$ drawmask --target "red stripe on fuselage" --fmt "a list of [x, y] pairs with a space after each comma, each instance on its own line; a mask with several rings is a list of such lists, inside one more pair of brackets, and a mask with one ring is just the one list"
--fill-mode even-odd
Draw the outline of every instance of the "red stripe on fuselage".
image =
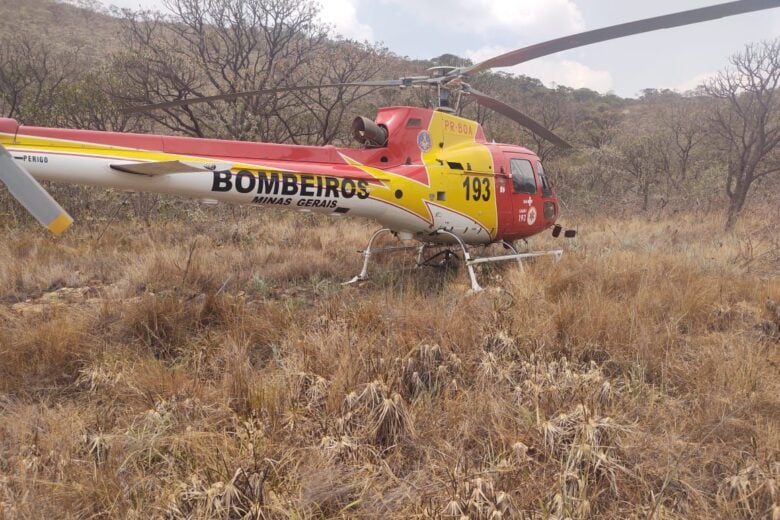
[[[17, 134], [33, 137], [131, 149], [162, 152], [170, 154], [212, 158], [235, 162], [273, 161], [315, 163], [343, 165], [339, 152], [349, 153], [361, 162], [371, 162], [378, 153], [374, 150], [346, 149], [329, 146], [313, 146], [291, 145], [182, 137], [82, 130], [20, 126]], [[71, 147], [70, 143], [63, 143], [62, 147]], [[385, 163], [385, 167], [394, 165]]]

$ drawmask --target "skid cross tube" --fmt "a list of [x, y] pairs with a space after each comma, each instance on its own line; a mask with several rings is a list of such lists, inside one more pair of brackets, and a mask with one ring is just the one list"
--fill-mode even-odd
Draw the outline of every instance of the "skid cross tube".
[[476, 292], [482, 290], [476, 282], [473, 266], [478, 264], [498, 262], [513, 260], [517, 261], [521, 271], [525, 271], [521, 260], [528, 258], [547, 256], [554, 256], [556, 263], [561, 257], [564, 251], [560, 250], [555, 250], [538, 252], [518, 253], [516, 248], [512, 245], [504, 241], [503, 244], [513, 251], [513, 254], [495, 256], [470, 259], [466, 252], [466, 263], [472, 283], [472, 289]]
[[550, 251], [521, 253], [473, 259], [469, 262], [472, 264], [476, 264], [493, 262], [497, 262], [516, 259], [520, 261], [525, 258], [530, 258], [544, 256], [554, 256], [556, 261], [560, 260], [563, 253], [563, 250], [554, 250]]

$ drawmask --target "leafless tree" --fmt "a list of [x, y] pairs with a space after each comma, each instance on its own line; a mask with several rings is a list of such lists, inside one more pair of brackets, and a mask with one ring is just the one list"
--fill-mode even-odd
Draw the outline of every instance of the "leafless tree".
[[124, 114], [112, 99], [112, 94], [122, 88], [123, 78], [112, 66], [104, 65], [90, 71], [86, 71], [78, 78], [63, 85], [60, 90], [58, 102], [55, 107], [56, 119], [58, 125], [74, 128], [98, 130], [104, 131], [139, 132], [149, 130], [138, 114]]
[[673, 175], [684, 181], [692, 171], [695, 176], [701, 170], [695, 167], [699, 158], [698, 153], [701, 149], [706, 134], [705, 115], [705, 101], [697, 97], [691, 98], [679, 98], [666, 105], [661, 113], [662, 123], [669, 133], [673, 159], [675, 166]]
[[611, 147], [611, 153], [604, 156], [614, 164], [616, 170], [624, 174], [630, 189], [636, 192], [641, 198], [643, 211], [648, 211], [650, 202], [650, 197], [655, 187], [661, 184], [668, 175], [671, 167], [669, 140], [669, 135], [659, 123], [659, 117], [648, 117], [643, 113], [638, 113], [623, 121], [617, 131]]
[[[304, 139], [294, 138], [293, 142], [302, 142], [320, 145], [336, 142], [344, 143], [349, 133], [344, 119], [356, 115], [347, 112], [359, 102], [372, 95], [373, 89], [349, 87], [339, 87], [309, 91], [294, 92], [303, 113], [301, 117], [288, 118], [288, 124], [293, 125], [297, 124], [299, 128], [289, 132], [292, 138], [296, 135], [301, 135]], [[348, 41], [329, 42], [317, 51], [318, 55], [312, 62], [307, 73], [311, 83], [330, 84], [354, 82], [376, 77], [386, 74], [388, 58], [388, 52], [385, 48]]]
[[[567, 135], [566, 126], [570, 119], [571, 113], [571, 106], [569, 96], [570, 89], [564, 88], [559, 88], [554, 91], [541, 90], [525, 98], [521, 109], [547, 129], [561, 136]], [[530, 131], [523, 131], [526, 136], [525, 141], [535, 150], [540, 159], [544, 162], [561, 152], [562, 149]]]
[[696, 167], [701, 155], [707, 131], [706, 118], [706, 108], [709, 100], [703, 96], [695, 95], [685, 95], [668, 90], [644, 89], [643, 102], [644, 118], [654, 119], [659, 131], [666, 133], [670, 168], [667, 178], [671, 181], [682, 184], [692, 172], [696, 176], [700, 170]]
[[731, 58], [731, 66], [720, 73], [705, 86], [705, 92], [717, 100], [712, 115], [712, 127], [716, 137], [715, 146], [719, 149], [726, 164], [726, 191], [729, 201], [725, 226], [727, 230], [733, 228], [744, 206], [751, 188], [757, 180], [780, 173], [780, 90], [780, 39], [748, 45], [744, 51]]
[[608, 146], [614, 136], [615, 130], [621, 120], [620, 113], [615, 109], [606, 104], [586, 103], [581, 103], [575, 110], [574, 121], [579, 141], [585, 146], [598, 150]]
[[77, 74], [76, 60], [77, 50], [65, 52], [56, 50], [44, 40], [40, 41], [27, 36], [13, 35], [0, 39], [0, 114], [6, 117], [18, 118], [28, 123], [43, 124], [50, 122], [50, 112], [56, 101], [59, 90], [66, 82]]
[[[316, 7], [306, 0], [163, 0], [170, 14], [124, 11], [128, 32], [128, 50], [119, 59], [128, 89], [116, 96], [130, 104], [147, 104], [194, 97], [280, 87], [300, 80], [305, 66], [325, 40], [325, 31], [316, 22]], [[291, 95], [269, 95], [216, 103], [168, 109], [149, 114], [157, 123], [172, 130], [195, 136], [217, 136], [242, 139], [281, 140], [290, 137], [280, 119], [280, 113], [296, 99]]]
[[[317, 21], [317, 5], [309, 0], [163, 0], [170, 14], [124, 11], [129, 36], [128, 51], [118, 59], [123, 72], [123, 89], [115, 97], [128, 104], [139, 105], [196, 97], [342, 80], [357, 81], [373, 77], [380, 69], [382, 51], [351, 42], [327, 40], [327, 29]], [[321, 144], [333, 141], [348, 106], [367, 94], [356, 89], [324, 90], [311, 93], [284, 93], [166, 109], [149, 114], [155, 123], [174, 131], [198, 137], [211, 136], [248, 140]]]
[[[706, 170], [712, 154], [706, 152], [705, 139], [707, 133], [706, 114], [706, 107], [712, 100], [704, 96], [684, 95], [668, 90], [646, 89], [639, 103], [635, 104], [624, 116], [631, 126], [643, 134], [642, 139], [647, 142], [652, 142], [656, 150], [656, 164], [664, 166], [665, 170], [659, 170], [656, 182], [663, 190], [662, 206], [675, 199], [682, 200], [697, 189], [713, 186], [713, 182], [697, 183], [701, 173]], [[626, 144], [626, 135], [620, 135], [615, 137], [618, 143]], [[627, 124], [623, 123], [621, 132], [625, 132]]]

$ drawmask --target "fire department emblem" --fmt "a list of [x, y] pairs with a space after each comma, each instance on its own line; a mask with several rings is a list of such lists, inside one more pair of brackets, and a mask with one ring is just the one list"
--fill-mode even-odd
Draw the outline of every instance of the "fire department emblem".
[[427, 130], [423, 130], [418, 134], [417, 138], [417, 142], [419, 147], [422, 152], [427, 152], [431, 150], [432, 146], [432, 139], [430, 134]]

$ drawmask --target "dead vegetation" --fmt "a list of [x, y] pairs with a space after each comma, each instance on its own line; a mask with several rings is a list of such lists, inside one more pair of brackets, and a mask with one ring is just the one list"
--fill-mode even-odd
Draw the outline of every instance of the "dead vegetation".
[[390, 518], [777, 518], [780, 514], [780, 377], [778, 254], [772, 227], [745, 220], [732, 235], [719, 231], [719, 219], [703, 217], [583, 221], [580, 234], [560, 263], [534, 262], [522, 273], [513, 267], [481, 273], [493, 290], [469, 296], [462, 271], [452, 278], [434, 270], [413, 271], [401, 258], [379, 263], [375, 280], [355, 289], [340, 286], [359, 266], [358, 250], [371, 229], [367, 224], [260, 212], [241, 214], [241, 219], [165, 219], [145, 229], [132, 223], [84, 223], [58, 241], [31, 227], [0, 230], [0, 517], [245, 518], [333, 517]]

